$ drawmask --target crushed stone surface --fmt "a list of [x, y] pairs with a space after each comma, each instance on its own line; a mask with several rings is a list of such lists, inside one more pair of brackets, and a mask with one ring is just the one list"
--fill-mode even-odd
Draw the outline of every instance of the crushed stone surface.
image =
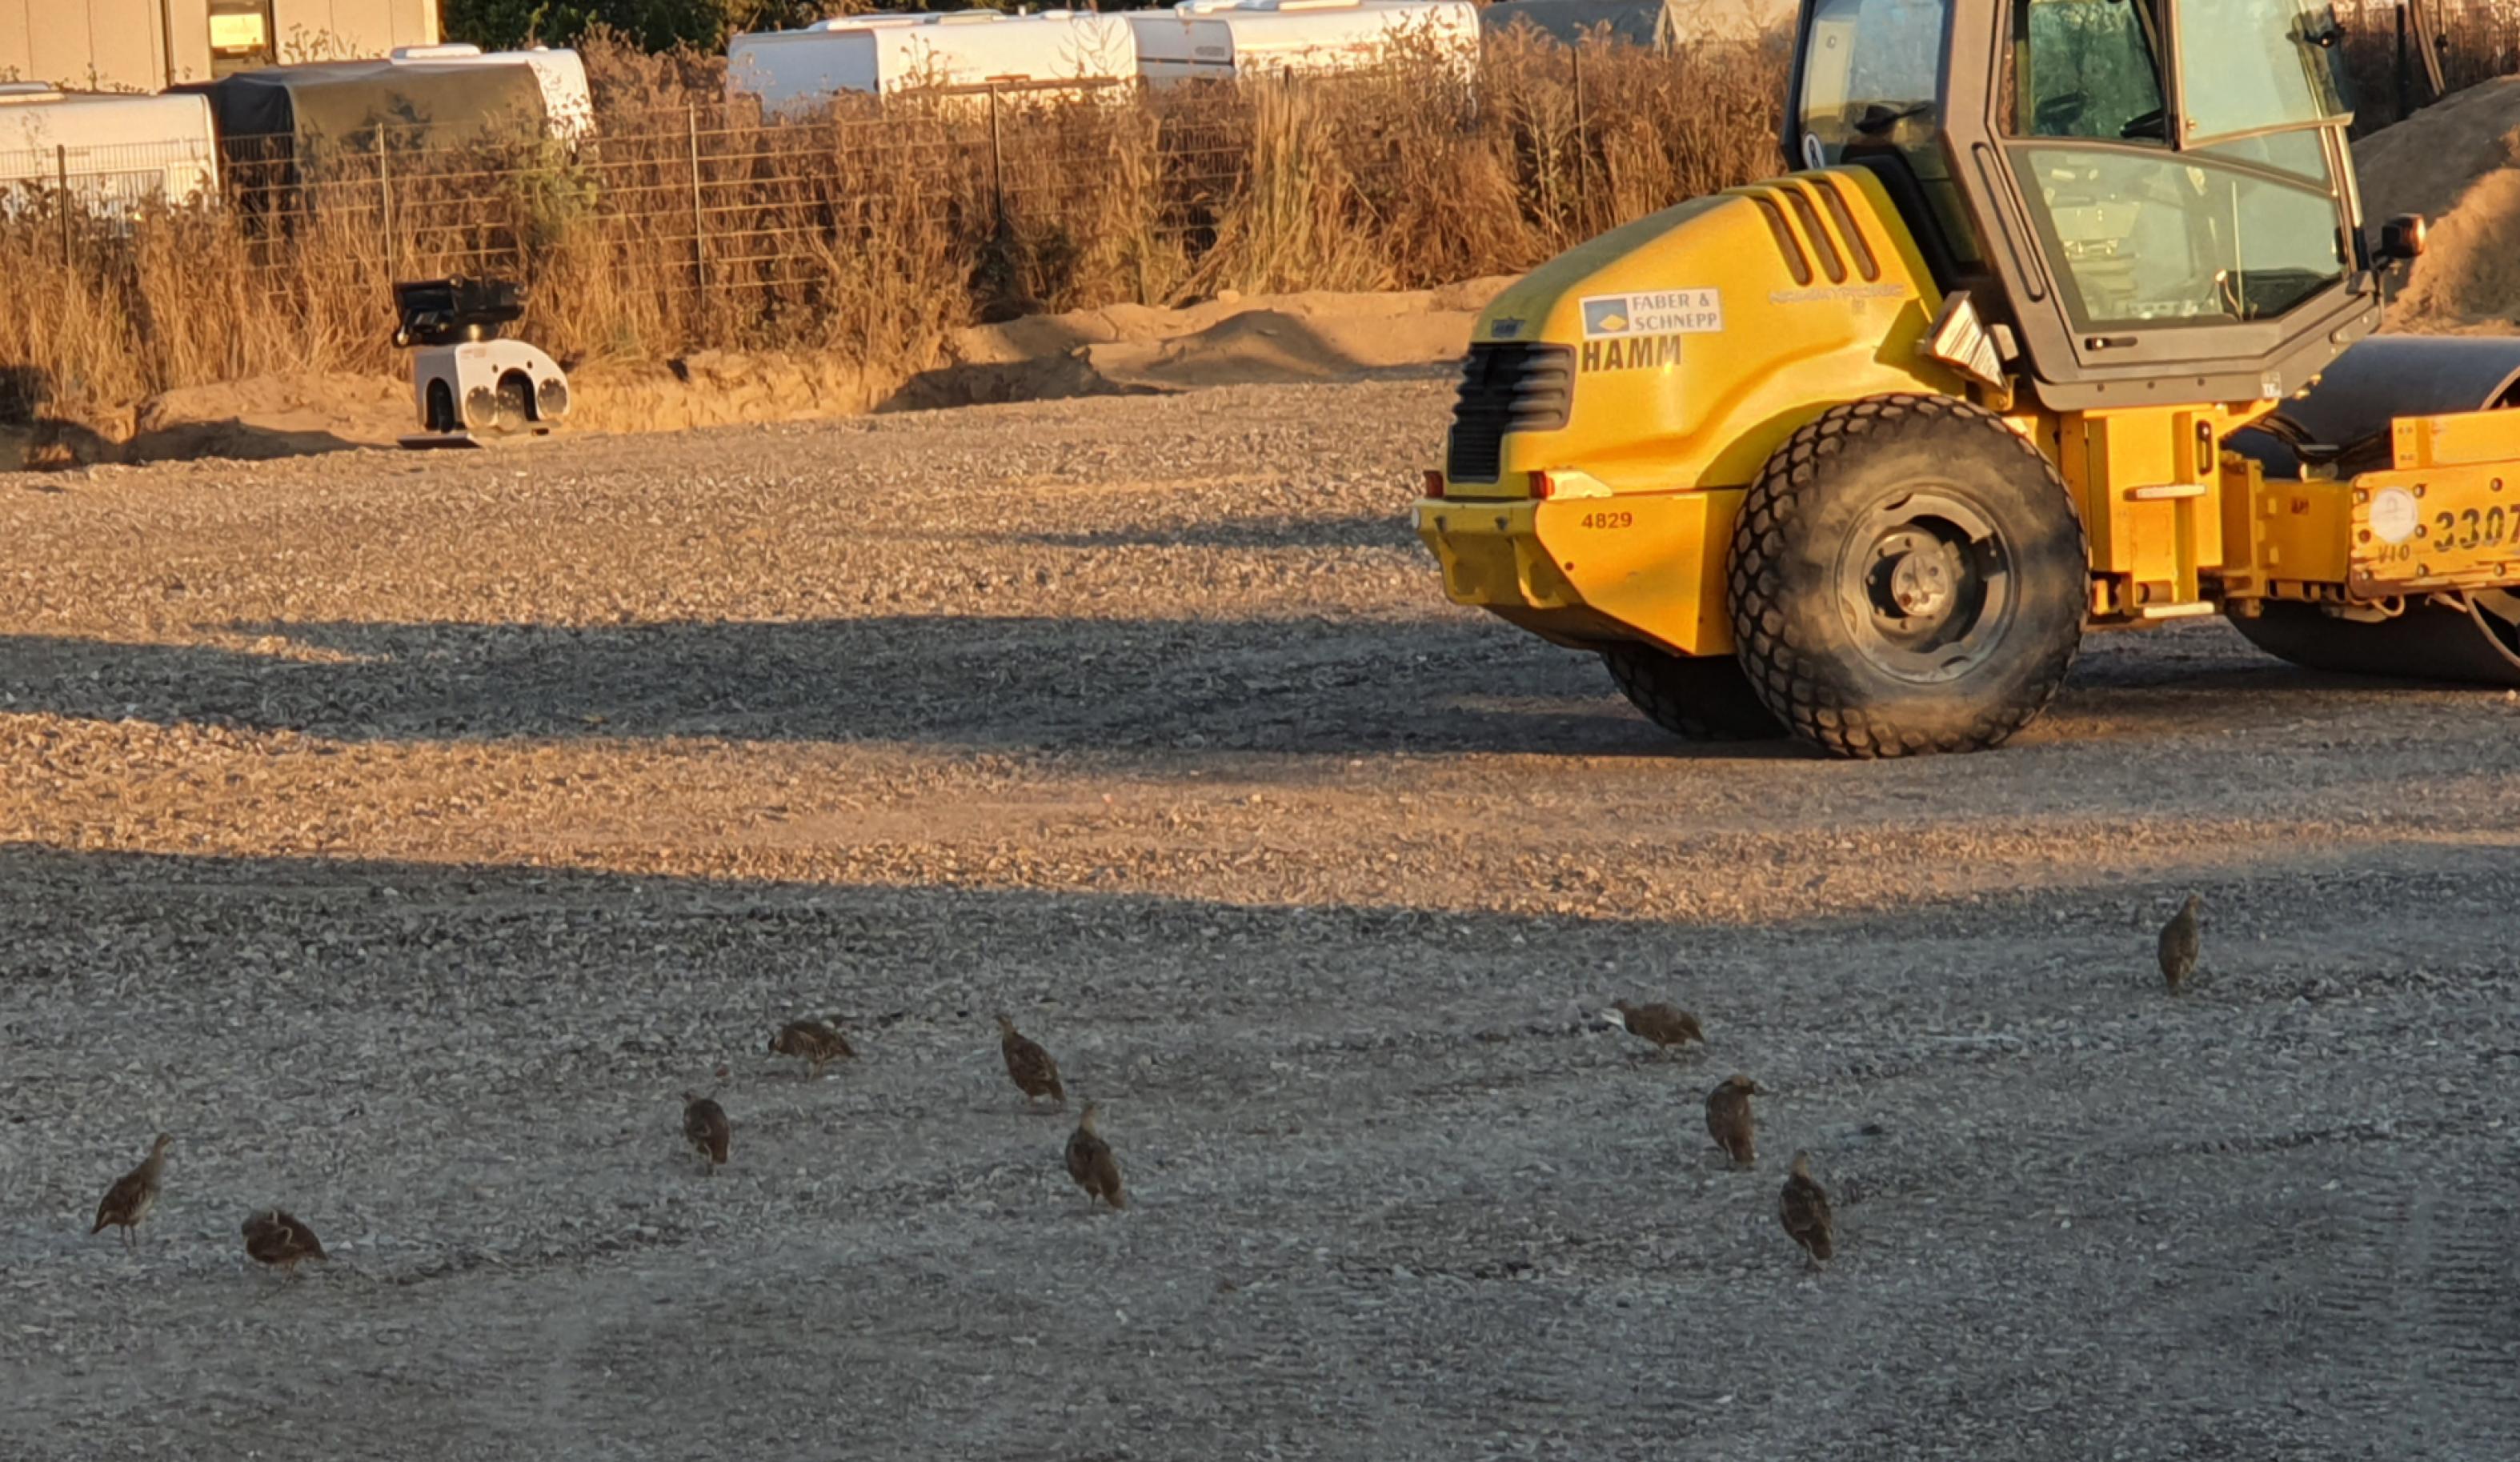
[[[1870, 765], [1671, 742], [1619, 700], [1598, 664], [1448, 603], [1401, 515], [1449, 408], [1440, 381], [1115, 398], [418, 457], [377, 453], [0, 478], [0, 1456], [453, 1458], [2506, 1458], [2520, 1453], [2520, 1261], [2513, 1246], [2520, 698], [2315, 677], [2261, 656], [2219, 623], [2092, 639], [2053, 711], [1999, 754]], [[176, 1145], [136, 1253], [85, 1231], [99, 1196], [166, 1130]], [[1774, 1215], [1796, 1147], [1838, 1200], [1838, 1261], [1810, 1273]], [[1132, 1206], [1098, 1212], [1066, 1181], [1059, 1152], [1080, 1101], [1099, 1100]], [[1758, 1169], [1730, 1172], [1704, 1133], [1702, 1094], [1735, 1069], [1766, 1085]], [[286, 1282], [248, 1263], [238, 1225], [271, 1204], [308, 1221], [336, 1256]], [[1676, 1001], [1704, 1019], [1709, 1048], [1665, 1056], [1594, 1018], [1613, 997]], [[1059, 1058], [1068, 1113], [1028, 1115], [998, 1060], [999, 1010]], [[860, 1054], [814, 1083], [764, 1046], [784, 1020], [841, 1013]], [[2185, 997], [2161, 991], [2153, 935], [2189, 890], [2205, 896], [2203, 970]], [[684, 1090], [717, 1090], [735, 1130], [731, 1166], [706, 1177], [679, 1134]]]

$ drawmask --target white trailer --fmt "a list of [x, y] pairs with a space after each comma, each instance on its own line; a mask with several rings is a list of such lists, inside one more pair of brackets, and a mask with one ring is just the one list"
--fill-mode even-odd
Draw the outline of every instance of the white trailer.
[[28, 195], [67, 186], [91, 213], [125, 214], [154, 198], [181, 205], [217, 190], [218, 153], [208, 102], [200, 95], [152, 96], [68, 92], [41, 83], [0, 83], [0, 186], [18, 207]]
[[1195, 79], [1229, 79], [1347, 71], [1386, 65], [1415, 52], [1469, 78], [1477, 66], [1481, 31], [1475, 6], [1467, 0], [1182, 0], [1169, 11], [1134, 11], [1126, 16], [1136, 36], [1141, 73], [1150, 85], [1169, 85]]
[[1134, 82], [1139, 66], [1131, 25], [1117, 16], [1052, 10], [1029, 15], [1009, 15], [991, 11], [875, 15], [827, 20], [800, 30], [740, 34], [730, 41], [726, 81], [729, 97], [756, 97], [768, 115], [811, 111], [845, 92], [889, 97], [915, 93], [1000, 91], [1045, 93], [1122, 88]]
[[547, 128], [555, 138], [577, 142], [594, 132], [594, 109], [583, 62], [574, 50], [542, 48], [485, 53], [475, 45], [457, 43], [395, 48], [388, 56], [394, 64], [420, 66], [447, 66], [517, 65], [531, 68], [545, 101]]

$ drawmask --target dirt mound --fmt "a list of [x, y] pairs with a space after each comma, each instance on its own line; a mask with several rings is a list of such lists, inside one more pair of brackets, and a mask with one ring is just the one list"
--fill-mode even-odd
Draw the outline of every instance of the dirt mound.
[[[1174, 309], [1131, 305], [1030, 318], [960, 332], [936, 367], [906, 379], [875, 377], [840, 359], [771, 352], [705, 351], [661, 364], [596, 363], [571, 370], [573, 430], [635, 432], [1020, 401], [1350, 378], [1451, 362], [1462, 354], [1475, 314], [1508, 281], [1486, 278], [1439, 289], [1379, 294], [1324, 292], [1217, 299]], [[213, 457], [259, 459], [390, 445], [415, 427], [408, 384], [400, 378], [305, 374], [179, 389], [130, 408], [61, 417], [39, 423], [22, 450], [29, 466], [56, 466]]]
[[132, 463], [210, 457], [261, 460], [388, 444], [411, 425], [412, 410], [409, 382], [385, 377], [310, 373], [291, 374], [166, 391], [134, 407], [61, 414], [36, 422], [23, 436], [20, 449], [28, 467], [53, 467], [102, 462]]
[[2356, 144], [2356, 156], [2366, 220], [2374, 225], [2396, 213], [2422, 212], [2430, 219], [2429, 244], [2389, 308], [2388, 327], [2398, 331], [2461, 332], [2512, 330], [2520, 309], [2520, 80], [2503, 79], [2473, 86]]
[[1194, 305], [1169, 309], [1129, 305], [1034, 317], [960, 331], [949, 345], [946, 363], [914, 378], [883, 405], [892, 410], [1098, 395], [1172, 391], [1243, 384], [1319, 382], [1451, 363], [1463, 353], [1475, 315], [1509, 280], [1499, 276], [1428, 290], [1376, 293], [1321, 291], [1248, 298], [1232, 291]]
[[890, 387], [854, 365], [832, 358], [767, 352], [703, 351], [664, 364], [599, 363], [570, 373], [573, 404], [568, 425], [577, 430], [631, 432], [860, 415], [874, 408]]

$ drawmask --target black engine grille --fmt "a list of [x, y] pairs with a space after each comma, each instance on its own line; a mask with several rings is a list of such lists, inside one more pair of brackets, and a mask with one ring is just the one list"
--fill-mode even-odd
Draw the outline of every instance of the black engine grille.
[[1446, 477], [1464, 482], [1493, 482], [1500, 476], [1502, 440], [1508, 431], [1557, 429], [1567, 424], [1574, 371], [1574, 351], [1566, 345], [1530, 342], [1483, 342], [1470, 345], [1459, 393], [1450, 439]]

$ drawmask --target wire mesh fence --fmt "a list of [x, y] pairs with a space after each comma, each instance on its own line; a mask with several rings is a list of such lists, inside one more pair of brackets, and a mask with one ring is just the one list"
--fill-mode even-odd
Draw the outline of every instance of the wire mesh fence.
[[2400, 120], [2434, 100], [2436, 79], [2444, 96], [2520, 71], [2520, 7], [2507, 0], [2432, 0], [2420, 11], [2397, 0], [2340, 0], [2336, 7], [2343, 32], [2359, 135]]
[[[696, 283], [736, 287], [759, 246], [812, 235], [833, 243], [872, 207], [991, 234], [1106, 224], [1115, 193], [1146, 194], [1149, 204], [1134, 222], [1149, 237], [1193, 247], [1208, 238], [1273, 140], [1260, 134], [1334, 120], [1338, 137], [1292, 140], [1335, 158], [1282, 157], [1362, 197], [1415, 184], [1411, 141], [1495, 139], [1544, 173], [1580, 159], [1588, 177], [1621, 170], [1608, 141], [1627, 124], [1590, 125], [1580, 58], [1554, 47], [1556, 65], [1489, 69], [1492, 97], [1453, 76], [1401, 66], [1379, 73], [1080, 95], [1080, 88], [960, 87], [886, 104], [852, 97], [812, 117], [764, 118], [755, 108], [718, 100], [604, 115], [594, 136], [569, 144], [538, 136], [442, 146], [428, 126], [384, 120], [340, 136], [227, 137], [210, 157], [190, 145], [128, 149], [120, 162], [72, 152], [64, 180], [52, 154], [0, 159], [0, 178], [20, 181], [29, 197], [53, 188], [93, 211], [130, 211], [157, 191], [175, 202], [211, 191], [250, 233], [258, 269], [290, 268], [310, 230], [374, 238], [360, 263], [390, 268], [520, 268], [558, 228], [595, 222], [693, 255]], [[1773, 152], [1772, 94], [1723, 98], [1719, 123], [1745, 158]], [[1594, 67], [1687, 86], [1709, 53], [1670, 57], [1621, 48]], [[1564, 231], [1586, 222], [1573, 183], [1516, 206]], [[1653, 159], [1700, 187], [1719, 179], [1686, 156]], [[1776, 75], [1777, 49], [1747, 50], [1754, 73]]]

